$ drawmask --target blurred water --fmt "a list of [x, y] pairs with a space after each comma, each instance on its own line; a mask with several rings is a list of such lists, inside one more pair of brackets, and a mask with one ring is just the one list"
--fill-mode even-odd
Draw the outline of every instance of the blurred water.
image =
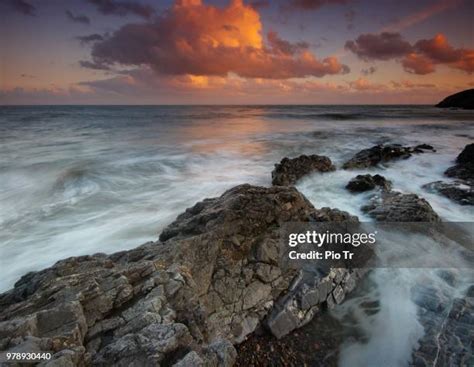
[[[340, 170], [331, 173], [310, 175], [296, 185], [316, 207], [330, 206], [349, 211], [368, 221], [360, 209], [370, 194], [352, 195], [343, 188], [350, 178], [364, 172], [380, 173], [393, 181], [395, 190], [418, 193], [426, 198], [445, 221], [474, 221], [473, 208], [455, 204], [447, 199], [424, 191], [422, 184], [445, 178], [443, 173], [463, 147], [474, 139], [474, 112], [442, 110], [423, 106], [202, 106], [139, 107], [45, 106], [40, 107], [0, 107], [0, 260], [1, 269], [0, 290], [7, 290], [26, 271], [38, 270], [68, 256], [123, 250], [157, 238], [160, 231], [187, 207], [202, 199], [222, 194], [226, 189], [241, 183], [270, 185], [272, 166], [286, 156], [304, 154], [326, 154], [338, 165], [360, 149], [387, 142], [407, 144], [430, 143], [437, 149], [437, 153], [426, 153], [376, 169], [348, 172]], [[392, 327], [398, 322], [392, 312], [404, 315], [394, 336], [401, 344], [387, 365], [402, 365], [414, 343], [423, 334], [416, 320], [416, 307], [405, 294], [416, 281], [414, 273], [401, 272], [396, 276], [375, 271], [373, 287], [367, 294], [385, 306], [370, 323], [372, 339], [366, 345], [352, 344], [345, 349], [343, 356], [353, 356], [356, 349], [363, 365], [373, 352], [390, 342], [390, 338], [381, 336], [380, 330]], [[360, 328], [367, 328], [368, 319], [360, 320]]]

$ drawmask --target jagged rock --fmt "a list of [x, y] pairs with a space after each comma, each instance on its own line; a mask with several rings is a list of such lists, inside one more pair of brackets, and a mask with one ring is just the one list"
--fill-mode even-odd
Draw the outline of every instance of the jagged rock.
[[445, 175], [449, 177], [453, 177], [462, 180], [466, 185], [474, 186], [474, 143], [465, 146], [463, 150], [458, 156], [456, 160], [456, 165], [447, 169]]
[[307, 323], [319, 312], [322, 307], [327, 307], [332, 308], [336, 304], [341, 303], [347, 294], [355, 288], [355, 284], [367, 271], [367, 269], [341, 269], [332, 269], [327, 273], [321, 272], [315, 273], [302, 270], [299, 277], [295, 279], [294, 283], [287, 294], [278, 302], [269, 315], [266, 320], [266, 326], [276, 338], [281, 338], [294, 330], [303, 326]]
[[[151, 242], [129, 251], [123, 251], [110, 255], [101, 254], [68, 258], [45, 270], [29, 273], [20, 279], [12, 290], [0, 295], [0, 350], [52, 351], [55, 365], [89, 365], [118, 366], [202, 363], [209, 366], [231, 366], [235, 358], [235, 350], [231, 343], [238, 343], [255, 330], [272, 308], [287, 292], [298, 271], [278, 267], [280, 226], [284, 222], [322, 221], [353, 218], [346, 213], [328, 208], [317, 210], [293, 187], [276, 186], [269, 188], [240, 185], [226, 192], [220, 197], [205, 200], [188, 209], [163, 231], [158, 242]], [[314, 314], [306, 312], [306, 321]]]
[[380, 196], [373, 198], [371, 202], [362, 208], [363, 211], [367, 213], [378, 221], [393, 222], [437, 222], [441, 220], [428, 202], [424, 199], [415, 194], [403, 194], [399, 192], [392, 192], [382, 192]]
[[474, 109], [474, 89], [469, 89], [454, 94], [447, 97], [437, 104], [436, 107], [443, 108], [455, 108], [470, 109]]
[[237, 353], [235, 349], [231, 343], [227, 340], [219, 339], [214, 342], [208, 347], [207, 354], [214, 354], [217, 358], [217, 362], [216, 366], [223, 367], [229, 367], [233, 366], [237, 357]]
[[293, 185], [304, 176], [314, 172], [325, 172], [334, 171], [335, 167], [327, 156], [312, 155], [308, 156], [306, 155], [302, 155], [298, 157], [291, 159], [284, 157], [280, 163], [275, 165], [275, 168], [272, 172], [272, 184], [276, 186], [288, 186]]
[[452, 302], [444, 295], [432, 287], [426, 286], [421, 291], [417, 290], [415, 301], [421, 308], [419, 314], [420, 321], [424, 327], [424, 335], [418, 342], [418, 347], [413, 353], [413, 359], [412, 366], [431, 366], [435, 365], [444, 366], [471, 366], [474, 362], [474, 356], [472, 353], [472, 341], [474, 338], [474, 299], [468, 294], [463, 297], [455, 298]]
[[376, 188], [377, 186], [384, 190], [391, 190], [392, 183], [384, 177], [378, 174], [374, 175], [367, 174], [365, 175], [358, 175], [352, 179], [350, 181], [346, 186], [347, 189], [352, 192], [360, 192], [372, 190]]
[[408, 159], [414, 153], [422, 153], [427, 150], [435, 151], [432, 146], [425, 144], [418, 145], [414, 147], [407, 147], [397, 144], [391, 144], [389, 145], [377, 145], [367, 149], [362, 150], [355, 155], [343, 165], [343, 169], [356, 169], [372, 167], [380, 163], [384, 163], [396, 159]]
[[204, 362], [197, 352], [193, 351], [192, 351], [188, 353], [183, 358], [173, 365], [173, 367], [199, 367], [204, 366]]
[[437, 181], [422, 186], [429, 191], [436, 192], [462, 205], [474, 205], [474, 191], [472, 187], [461, 182], [448, 183], [441, 181]]

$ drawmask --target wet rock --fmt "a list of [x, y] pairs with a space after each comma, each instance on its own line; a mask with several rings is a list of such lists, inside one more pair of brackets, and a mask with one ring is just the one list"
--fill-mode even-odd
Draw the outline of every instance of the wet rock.
[[288, 186], [293, 185], [300, 179], [305, 176], [314, 172], [327, 172], [334, 171], [335, 167], [327, 156], [311, 155], [309, 156], [305, 155], [301, 155], [301, 156], [291, 159], [284, 157], [280, 163], [275, 165], [275, 168], [272, 172], [272, 184], [276, 186]]
[[388, 145], [377, 145], [367, 149], [362, 150], [355, 155], [343, 165], [343, 169], [358, 169], [371, 167], [383, 163], [398, 159], [408, 159], [414, 153], [422, 153], [428, 150], [434, 151], [433, 147], [426, 144], [422, 144], [415, 147], [407, 147], [397, 144], [392, 144]]
[[424, 185], [424, 188], [429, 191], [438, 193], [456, 202], [461, 205], [474, 205], [474, 143], [466, 146], [456, 159], [456, 165], [449, 168], [445, 171], [445, 175], [457, 179], [453, 182], [449, 182], [437, 181]]
[[470, 109], [474, 109], [474, 89], [469, 89], [454, 94], [447, 97], [437, 104], [436, 107], [443, 108], [455, 108]]
[[371, 202], [362, 208], [362, 210], [378, 221], [393, 222], [437, 222], [441, 220], [428, 202], [424, 199], [415, 194], [406, 194], [390, 191], [392, 192], [382, 192], [380, 196], [373, 198]]
[[199, 354], [194, 351], [192, 351], [188, 353], [183, 358], [173, 365], [173, 367], [199, 367], [204, 366], [204, 362], [202, 358], [199, 355]]
[[474, 143], [473, 143], [471, 144], [466, 145], [462, 152], [460, 153], [456, 159], [457, 164], [473, 164], [474, 162]]
[[413, 366], [425, 365], [428, 366], [469, 366], [473, 364], [474, 360], [474, 356], [472, 352], [472, 341], [474, 337], [474, 299], [467, 296], [463, 298], [456, 298], [451, 302], [445, 302], [440, 307], [438, 298], [432, 296], [436, 292], [430, 292], [429, 297], [436, 301], [429, 301], [426, 308], [422, 306], [419, 316], [420, 321], [423, 326], [425, 331], [424, 335], [418, 342], [418, 347], [413, 354]]
[[470, 186], [474, 186], [474, 164], [458, 164], [456, 165], [451, 167], [446, 170], [445, 173], [446, 176], [458, 179], [462, 182]]
[[[109, 255], [99, 254], [65, 259], [44, 270], [27, 274], [18, 281], [13, 289], [0, 295], [0, 350], [52, 351], [56, 365], [90, 365], [116, 366], [174, 364], [189, 365], [230, 366], [235, 359], [235, 350], [232, 344], [241, 342], [260, 325], [275, 305], [289, 293], [296, 299], [296, 288], [290, 287], [298, 273], [295, 269], [278, 268], [280, 225], [285, 222], [348, 220], [355, 218], [344, 212], [327, 208], [317, 210], [293, 187], [276, 186], [269, 188], [241, 185], [226, 192], [218, 198], [206, 199], [189, 208], [161, 233], [160, 241], [147, 243], [135, 249]], [[319, 283], [313, 276], [312, 283], [322, 295], [306, 299], [312, 305], [296, 323], [296, 327], [305, 323], [315, 314], [319, 303], [337, 286], [327, 279]], [[343, 277], [330, 276], [341, 284]], [[297, 308], [301, 309], [299, 295]]]
[[383, 190], [387, 190], [387, 191], [391, 189], [392, 183], [384, 177], [378, 174], [374, 175], [367, 174], [365, 175], [358, 175], [349, 181], [345, 188], [352, 192], [360, 192], [372, 190], [379, 186]]
[[470, 186], [474, 186], [474, 143], [466, 146], [456, 159], [456, 165], [447, 169], [445, 172], [446, 176], [455, 178], [459, 179], [464, 183]]
[[366, 274], [367, 269], [341, 269], [331, 269], [329, 273], [314, 272], [310, 272], [303, 270], [289, 291], [276, 305], [268, 316], [265, 322], [268, 329], [278, 339], [284, 337], [294, 330], [303, 326], [309, 322], [323, 307], [327, 307], [331, 308], [340, 303], [344, 300], [345, 296], [355, 288], [355, 283]]
[[441, 181], [437, 181], [425, 185], [422, 187], [429, 191], [438, 193], [456, 202], [461, 205], [474, 205], [474, 191], [472, 187], [460, 181], [452, 183], [449, 183]]

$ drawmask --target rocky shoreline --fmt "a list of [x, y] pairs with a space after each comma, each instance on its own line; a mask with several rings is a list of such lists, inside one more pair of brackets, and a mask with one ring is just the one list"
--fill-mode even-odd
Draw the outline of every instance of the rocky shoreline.
[[[255, 332], [265, 335], [267, 345], [274, 343], [307, 324], [327, 308], [336, 307], [356, 286], [367, 269], [332, 269], [327, 272], [307, 272], [279, 267], [279, 229], [285, 222], [357, 222], [359, 218], [337, 209], [325, 208], [317, 209], [293, 186], [298, 179], [314, 172], [328, 172], [336, 169], [328, 157], [313, 155], [290, 159], [284, 158], [272, 173], [274, 187], [260, 187], [244, 184], [226, 191], [221, 197], [202, 200], [178, 216], [161, 234], [158, 241], [147, 243], [135, 249], [109, 255], [99, 254], [65, 259], [46, 269], [24, 275], [10, 291], [0, 295], [0, 351], [21, 352], [52, 351], [53, 359], [39, 364], [46, 366], [157, 366], [233, 366], [237, 359], [236, 345], [258, 337]], [[382, 177], [364, 176], [351, 186], [377, 192], [364, 209], [377, 221], [440, 221], [439, 217], [426, 200], [415, 195], [392, 191], [391, 184]], [[407, 159], [413, 154], [435, 150], [429, 145], [406, 147], [391, 145], [373, 147], [360, 152], [343, 165], [343, 169], [366, 168], [398, 159]], [[457, 177], [472, 191], [473, 157], [471, 144], [457, 158], [457, 169], [447, 171], [447, 177]], [[471, 295], [463, 300], [463, 313], [473, 311], [473, 300]], [[446, 327], [446, 337], [455, 337], [461, 328]], [[427, 361], [427, 357], [420, 352], [417, 361]], [[260, 353], [246, 342], [251, 353]], [[466, 322], [472, 327], [474, 320], [468, 318]]]

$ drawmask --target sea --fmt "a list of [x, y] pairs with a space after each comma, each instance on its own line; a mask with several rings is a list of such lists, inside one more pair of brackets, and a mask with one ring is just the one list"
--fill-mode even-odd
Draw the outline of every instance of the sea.
[[[462, 206], [423, 188], [424, 184], [440, 180], [451, 181], [442, 175], [465, 145], [474, 142], [474, 111], [442, 110], [429, 106], [293, 106], [0, 106], [0, 291], [7, 291], [25, 273], [42, 269], [66, 257], [97, 253], [110, 253], [135, 247], [148, 241], [157, 240], [160, 231], [188, 207], [205, 198], [219, 196], [229, 188], [243, 183], [271, 186], [271, 170], [284, 157], [295, 157], [301, 154], [328, 155], [338, 167], [359, 150], [383, 143], [414, 145], [425, 143], [435, 147], [436, 153], [425, 153], [372, 169], [312, 174], [298, 182], [297, 187], [315, 206], [337, 208], [358, 216], [361, 221], [372, 221], [360, 210], [371, 194], [351, 194], [344, 187], [357, 173], [379, 173], [392, 181], [394, 189], [406, 193], [415, 193], [425, 198], [444, 221], [474, 222], [473, 206]], [[435, 270], [398, 269], [378, 269], [370, 274], [372, 287], [363, 297], [350, 300], [335, 312], [335, 316], [345, 321], [349, 316], [365, 335], [364, 342], [348, 341], [341, 348], [340, 365], [345, 366], [362, 366], [367, 365], [402, 366], [407, 364], [424, 331], [418, 319], [418, 307], [412, 298], [417, 283], [430, 281], [451, 297], [461, 294], [474, 280], [472, 273], [457, 269], [462, 280], [451, 286], [438, 280]], [[371, 300], [377, 302], [377, 311], [363, 312], [359, 305]]]

